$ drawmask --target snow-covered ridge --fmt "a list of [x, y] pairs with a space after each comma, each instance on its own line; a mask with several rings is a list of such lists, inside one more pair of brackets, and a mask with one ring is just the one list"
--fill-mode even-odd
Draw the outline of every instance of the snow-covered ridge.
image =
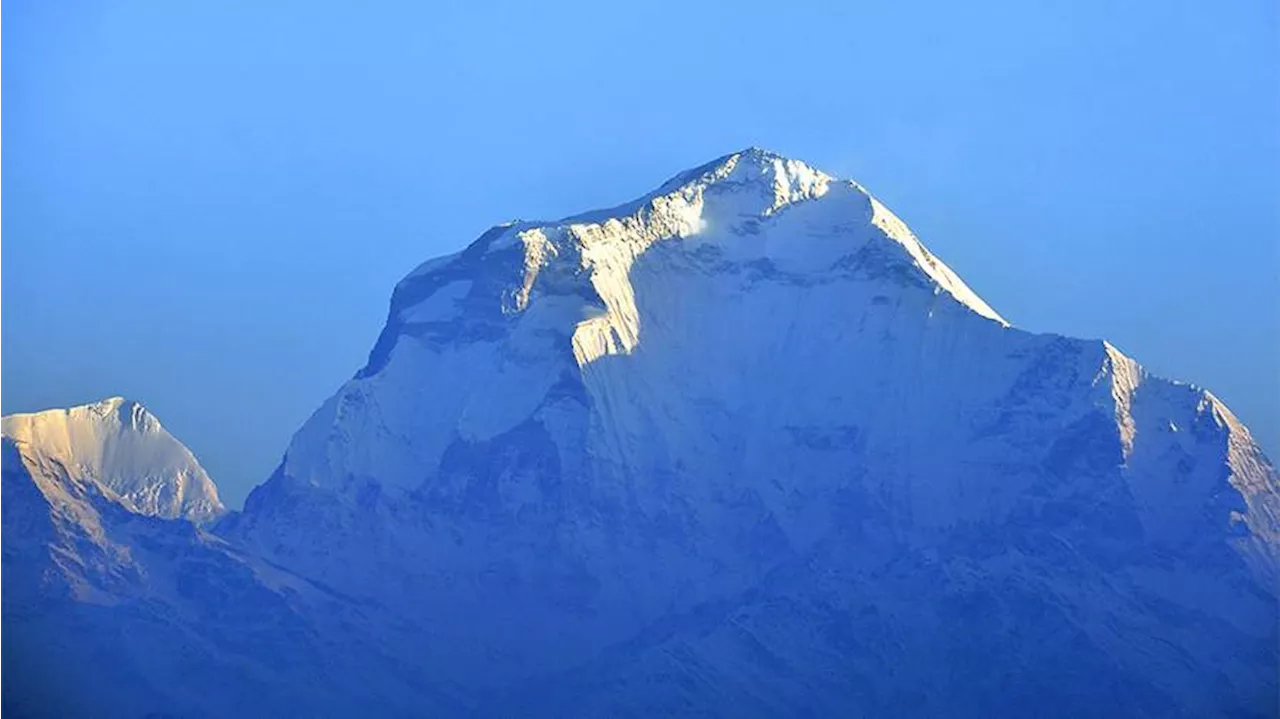
[[[669, 241], [683, 242], [689, 251], [715, 251], [736, 262], [764, 261], [799, 272], [825, 271], [871, 244], [887, 240], [904, 249], [916, 273], [940, 292], [946, 292], [977, 314], [1007, 325], [1006, 321], [921, 243], [899, 218], [855, 182], [838, 180], [799, 161], [751, 147], [677, 176], [646, 197], [613, 208], [580, 214], [554, 222], [517, 222], [494, 228], [477, 242], [489, 254], [518, 249], [523, 256], [523, 276], [510, 288], [504, 308], [514, 313], [526, 310], [543, 274], [585, 273], [604, 306], [604, 313], [581, 321], [573, 338], [574, 355], [582, 365], [605, 355], [630, 352], [641, 339], [630, 272], [634, 262], [656, 244]], [[823, 205], [792, 226], [763, 233], [761, 225], [778, 220], [786, 211], [810, 204]], [[425, 263], [404, 279], [406, 283], [449, 264], [458, 255]], [[757, 241], [762, 234], [770, 234], [772, 241]]]
[[167, 518], [183, 518], [197, 522], [209, 520], [224, 512], [217, 489], [191, 452], [161, 426], [159, 420], [136, 401], [113, 397], [94, 403], [70, 408], [9, 415], [2, 418], [2, 435], [13, 440], [25, 465], [32, 474], [79, 482], [90, 481], [137, 513]]
[[[1130, 489], [1139, 505], [1146, 530], [1154, 537], [1194, 534], [1207, 513], [1205, 505], [1216, 506], [1235, 535], [1229, 541], [1265, 582], [1273, 586], [1280, 580], [1280, 490], [1275, 472], [1244, 424], [1211, 392], [1187, 383], [1173, 382], [1156, 377], [1109, 342], [1102, 342], [1105, 358], [1095, 382], [1110, 390], [1110, 402], [1125, 466], [1130, 472]], [[1170, 457], [1184, 461], [1205, 451], [1200, 445], [1206, 436], [1216, 438], [1210, 444], [1213, 454], [1199, 460], [1220, 465], [1224, 475], [1207, 474], [1203, 485], [1168, 481], [1184, 468], [1172, 465]]]
[[[655, 394], [674, 391], [666, 384], [723, 362], [732, 371], [714, 379], [730, 384], [745, 343], [758, 355], [781, 363], [782, 330], [796, 334], [795, 355], [811, 350], [812, 335], [847, 335], [844, 363], [868, 362], [860, 384], [880, 362], [921, 362], [920, 356], [893, 356], [911, 344], [945, 336], [958, 343], [1015, 346], [1027, 341], [916, 238], [904, 223], [856, 182], [838, 180], [801, 162], [752, 147], [684, 172], [636, 201], [551, 222], [514, 222], [492, 228], [462, 252], [423, 263], [396, 286], [387, 324], [365, 368], [298, 433], [286, 459], [287, 474], [323, 484], [369, 477], [384, 485], [416, 487], [439, 461], [455, 432], [468, 441], [485, 440], [511, 428], [532, 414], [566, 376], [579, 375], [590, 395], [614, 402], [635, 390], [594, 369], [602, 360], [649, 348]], [[1140, 374], [1134, 362], [1096, 342], [1094, 373], [1110, 361], [1106, 390], [1096, 398], [1117, 421], [1126, 456], [1132, 452], [1135, 431], [1129, 405]], [[724, 387], [725, 402], [751, 396], [755, 389]], [[879, 424], [904, 411], [901, 400], [886, 405]], [[948, 383], [927, 401], [939, 403], [959, 389]], [[685, 370], [665, 367], [677, 355], [699, 366]], [[919, 376], [886, 378], [881, 382], [919, 384]], [[572, 371], [559, 364], [561, 355], [571, 356]], [[632, 411], [629, 400], [609, 412]], [[924, 390], [904, 388], [905, 400]]]

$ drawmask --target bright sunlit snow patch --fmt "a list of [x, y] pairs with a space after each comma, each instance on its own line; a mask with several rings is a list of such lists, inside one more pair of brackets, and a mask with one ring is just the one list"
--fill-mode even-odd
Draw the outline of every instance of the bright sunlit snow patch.
[[141, 404], [117, 396], [89, 405], [2, 417], [3, 436], [15, 442], [23, 461], [33, 473], [60, 476], [72, 481], [97, 483], [136, 512], [167, 518], [183, 517], [195, 521], [207, 521], [225, 511], [213, 483], [188, 449], [170, 435]]

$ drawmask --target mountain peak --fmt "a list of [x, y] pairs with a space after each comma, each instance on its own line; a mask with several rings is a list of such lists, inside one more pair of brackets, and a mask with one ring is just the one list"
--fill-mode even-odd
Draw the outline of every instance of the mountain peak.
[[3, 436], [13, 441], [32, 477], [40, 476], [54, 482], [92, 482], [137, 513], [168, 518], [182, 517], [196, 522], [211, 519], [224, 511], [215, 486], [191, 452], [161, 426], [159, 420], [140, 403], [118, 395], [95, 402], [68, 408], [8, 415], [0, 419]]
[[154, 432], [162, 430], [160, 422], [141, 402], [120, 396], [112, 396], [96, 402], [68, 408], [67, 412], [73, 414], [85, 413], [119, 422], [121, 426], [144, 432]]
[[[561, 376], [592, 375], [609, 360], [643, 353], [651, 357], [675, 356], [719, 336], [724, 347], [757, 340], [737, 336], [738, 326], [778, 326], [823, 317], [832, 329], [858, 316], [860, 328], [887, 322], [879, 332], [889, 338], [933, 324], [1009, 326], [1007, 322], [922, 245], [901, 220], [856, 183], [838, 179], [797, 160], [755, 147], [726, 155], [682, 173], [631, 203], [548, 222], [524, 221], [492, 228], [460, 253], [426, 262], [396, 285], [386, 325], [355, 381], [373, 379], [395, 365], [394, 376], [428, 371], [414, 367], [447, 350], [474, 353], [471, 361], [503, 366], [502, 381], [484, 380], [507, 399], [472, 400], [440, 414], [440, 422], [459, 420], [461, 437], [487, 436], [524, 418]], [[297, 477], [371, 476], [383, 481], [411, 473], [385, 469], [374, 455], [356, 457], [339, 448], [327, 455], [345, 463], [340, 472], [297, 465], [330, 452], [313, 448], [333, 441], [325, 421], [317, 418], [295, 438], [306, 451], [290, 451], [285, 465]], [[352, 397], [331, 410], [340, 415], [361, 415], [358, 384]], [[706, 355], [685, 358], [714, 368], [720, 350], [707, 348]], [[422, 455], [431, 459], [444, 447], [434, 442]], [[448, 369], [450, 375], [469, 376], [471, 366]], [[393, 364], [396, 353], [410, 359]]]
[[803, 165], [814, 169], [805, 162], [796, 158], [790, 157], [766, 148], [753, 145], [724, 155], [702, 167], [731, 163], [747, 165], [754, 165], [760, 167], [774, 167], [776, 162], [786, 165]]
[[[535, 297], [564, 283], [544, 279], [577, 277], [578, 292], [600, 293], [605, 306], [628, 315], [632, 268], [653, 263], [646, 259], [651, 250], [681, 254], [694, 263], [718, 262], [718, 272], [743, 272], [745, 267], [768, 267], [803, 281], [829, 281], [872, 278], [929, 289], [952, 299], [976, 314], [1007, 326], [1007, 322], [922, 244], [898, 217], [856, 182], [838, 179], [801, 161], [753, 145], [678, 174], [653, 191], [625, 204], [550, 221], [519, 221], [492, 227], [462, 253], [427, 261], [407, 276], [394, 293], [388, 331], [396, 332], [401, 311], [420, 304], [445, 278], [466, 275], [473, 264], [487, 256], [500, 274], [522, 278], [503, 288], [501, 305], [507, 312], [523, 312]], [[634, 347], [636, 328], [615, 321], [606, 333], [617, 336], [606, 343]], [[366, 371], [379, 364], [380, 350], [395, 338], [384, 333]]]
[[[663, 184], [655, 191], [634, 202], [615, 209], [638, 206], [666, 195], [704, 192], [714, 187], [716, 192], [740, 194], [746, 191], [759, 194], [767, 202], [754, 208], [751, 203], [739, 209], [745, 213], [767, 216], [794, 202], [820, 197], [835, 178], [801, 161], [789, 158], [772, 151], [753, 146], [721, 157], [678, 174]], [[589, 217], [599, 213], [585, 213]]]
[[759, 146], [751, 146], [724, 156], [723, 160], [733, 162], [737, 165], [758, 167], [767, 170], [776, 170], [780, 168], [803, 168], [816, 174], [827, 175], [806, 162]]

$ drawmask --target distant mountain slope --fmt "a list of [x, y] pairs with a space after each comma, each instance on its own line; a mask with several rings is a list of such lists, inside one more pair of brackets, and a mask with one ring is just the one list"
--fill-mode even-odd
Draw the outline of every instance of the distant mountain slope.
[[158, 420], [140, 404], [117, 396], [90, 405], [5, 416], [2, 420], [2, 436], [12, 439], [24, 463], [33, 474], [64, 477], [73, 482], [93, 482], [138, 513], [165, 518], [180, 517], [198, 522], [210, 520], [225, 511], [214, 484], [189, 450], [162, 428]]
[[[2, 439], [2, 532], [0, 550], [3, 560], [3, 715], [18, 717], [221, 717], [361, 715], [406, 716], [439, 707], [430, 682], [414, 680], [410, 689], [394, 668], [404, 661], [384, 652], [370, 638], [390, 633], [374, 607], [357, 602], [242, 552], [190, 522], [148, 515], [101, 483], [76, 472], [35, 472], [14, 438]], [[62, 467], [93, 466], [93, 455], [84, 458], [74, 452], [57, 454]], [[401, 625], [396, 631], [421, 638]]]

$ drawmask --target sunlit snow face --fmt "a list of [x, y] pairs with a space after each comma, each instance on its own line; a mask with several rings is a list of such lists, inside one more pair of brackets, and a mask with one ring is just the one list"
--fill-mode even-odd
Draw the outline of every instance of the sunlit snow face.
[[659, 243], [676, 242], [689, 251], [712, 253], [721, 261], [737, 265], [764, 262], [784, 273], [824, 272], [859, 249], [875, 235], [902, 247], [929, 278], [980, 314], [1000, 321], [998, 316], [920, 245], [900, 221], [855, 183], [839, 181], [802, 163], [750, 150], [731, 157], [699, 177], [664, 189], [627, 207], [581, 216], [559, 223], [531, 225], [510, 234], [494, 246], [520, 245], [524, 257], [522, 279], [504, 298], [504, 312], [518, 314], [528, 312], [536, 296], [558, 294], [553, 288], [567, 263], [575, 266], [600, 302], [585, 318], [573, 318], [572, 343], [576, 362], [582, 367], [606, 355], [631, 354], [641, 341], [641, 317], [632, 276], [633, 267]]

